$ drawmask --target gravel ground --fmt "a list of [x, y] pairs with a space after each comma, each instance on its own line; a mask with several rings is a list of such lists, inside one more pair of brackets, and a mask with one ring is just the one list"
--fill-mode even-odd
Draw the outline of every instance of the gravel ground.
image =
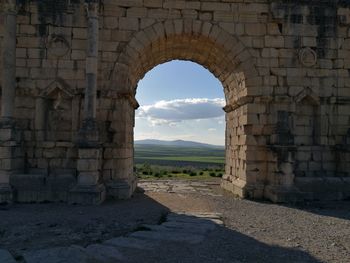
[[296, 262], [327, 262], [350, 263], [350, 201], [340, 202], [312, 203], [290, 206], [236, 199], [213, 184], [209, 184], [210, 192], [194, 191], [189, 194], [182, 190], [169, 192], [155, 192], [137, 193], [132, 200], [111, 202], [97, 207], [71, 206], [63, 204], [41, 204], [15, 205], [8, 207], [0, 207], [0, 248], [5, 248], [18, 258], [24, 251], [75, 244], [85, 246], [92, 243], [97, 243], [118, 236], [127, 234], [139, 228], [143, 224], [157, 224], [169, 211], [178, 212], [212, 212], [221, 214], [224, 225], [211, 232], [200, 245], [186, 245], [179, 243], [165, 242], [154, 252], [138, 250], [125, 250], [129, 262], [158, 262], [192, 262]]

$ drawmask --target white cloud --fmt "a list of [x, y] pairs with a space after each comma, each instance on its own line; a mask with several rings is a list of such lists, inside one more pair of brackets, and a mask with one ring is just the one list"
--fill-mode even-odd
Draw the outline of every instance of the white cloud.
[[216, 118], [224, 116], [224, 112], [222, 108], [225, 104], [225, 100], [217, 98], [218, 99], [198, 98], [191, 98], [189, 99], [181, 99], [166, 101], [159, 101], [152, 105], [142, 106], [137, 112], [136, 118], [146, 118], [154, 125], [171, 124], [187, 120], [194, 120], [209, 119]]
[[214, 128], [209, 128], [208, 131], [211, 132], [216, 132], [218, 130]]

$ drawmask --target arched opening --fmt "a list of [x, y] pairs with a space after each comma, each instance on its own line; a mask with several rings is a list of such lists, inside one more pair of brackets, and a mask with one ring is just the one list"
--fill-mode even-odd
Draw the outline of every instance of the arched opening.
[[222, 84], [206, 69], [198, 64], [188, 61], [174, 60], [157, 66], [147, 73], [143, 79], [138, 83], [136, 98], [141, 107], [136, 111], [134, 135], [134, 166], [138, 177], [142, 179], [158, 178], [163, 179], [212, 179], [222, 177], [224, 173], [225, 157], [225, 113], [223, 109], [225, 102]]
[[222, 182], [222, 186], [240, 196], [259, 197], [263, 196], [263, 186], [266, 174], [265, 145], [261, 148], [255, 140], [254, 132], [259, 133], [258, 129], [252, 129], [255, 124], [262, 124], [266, 119], [259, 120], [250, 113], [255, 97], [260, 95], [262, 80], [255, 68], [255, 58], [240, 41], [217, 26], [209, 23], [197, 21], [190, 21], [188, 25], [184, 21], [172, 20], [156, 24], [138, 32], [125, 48], [125, 52], [119, 57], [115, 64], [111, 90], [117, 94], [127, 94], [134, 103], [126, 103], [124, 99], [119, 101], [120, 105], [115, 107], [122, 109], [121, 112], [133, 112], [133, 115], [124, 114], [118, 115], [118, 122], [114, 123], [116, 130], [122, 131], [116, 135], [116, 141], [125, 141], [124, 148], [129, 149], [129, 155], [116, 161], [124, 168], [116, 172], [116, 177], [120, 178], [128, 174], [132, 175], [133, 145], [133, 138], [129, 138], [127, 134], [133, 134], [133, 130], [135, 114], [135, 96], [137, 89], [137, 83], [155, 66], [174, 60], [182, 60], [195, 62], [209, 70], [221, 83], [224, 89], [225, 101], [224, 111], [226, 112], [225, 144], [226, 154], [226, 168]]

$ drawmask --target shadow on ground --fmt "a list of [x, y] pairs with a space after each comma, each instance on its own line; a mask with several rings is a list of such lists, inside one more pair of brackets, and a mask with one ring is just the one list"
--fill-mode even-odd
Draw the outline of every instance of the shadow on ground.
[[[40, 204], [14, 205], [0, 211], [0, 248], [9, 250], [18, 262], [24, 262], [22, 255], [32, 251], [45, 251], [53, 247], [68, 247], [75, 244], [84, 247], [93, 244], [101, 244], [107, 240], [120, 236], [127, 237], [136, 230], [145, 230], [141, 226], [147, 224], [157, 225], [165, 220], [164, 214], [169, 213], [169, 209], [162, 204], [144, 194], [137, 194], [133, 199], [125, 201], [118, 201], [108, 202], [100, 206], [72, 206], [64, 204]], [[154, 250], [121, 247], [116, 249], [124, 256], [121, 262], [177, 262], [184, 263], [188, 262], [195, 263], [226, 262], [230, 263], [249, 262], [320, 262], [306, 252], [298, 249], [269, 245], [256, 240], [248, 236], [219, 225], [212, 231], [205, 234], [201, 243], [189, 243], [185, 241], [159, 240], [145, 237], [141, 238], [154, 245]], [[62, 262], [62, 253], [55, 262], [55, 258], [49, 260], [47, 255], [43, 257], [41, 262], [38, 258], [33, 261], [26, 261], [27, 263], [90, 262], [82, 258], [80, 262], [69, 258]], [[182, 231], [185, 235], [192, 235], [185, 229], [170, 229], [174, 235]], [[188, 216], [189, 219], [194, 220], [194, 225], [198, 225], [204, 219], [198, 219]], [[93, 261], [104, 263], [117, 261]], [[51, 253], [51, 258], [56, 256]], [[163, 231], [160, 235], [164, 235]]]
[[286, 207], [296, 209], [302, 210], [307, 212], [319, 215], [348, 220], [350, 220], [350, 200], [345, 200], [347, 201], [328, 201], [316, 202], [318, 201], [311, 202], [307, 202], [303, 204], [291, 205], [285, 205]]
[[[321, 262], [306, 252], [301, 250], [269, 245], [258, 241], [244, 234], [229, 229], [224, 226], [217, 226], [214, 230], [205, 237], [204, 241], [199, 244], [189, 244], [185, 242], [178, 243], [162, 241], [162, 244], [158, 246], [155, 253], [151, 253], [148, 251], [130, 252], [127, 255], [127, 262], [137, 263], [142, 258], [142, 262], [151, 263], [156, 262], [169, 263], [173, 263], [177, 262], [182, 263], [209, 263], [213, 262], [241, 263], [245, 262], [254, 263], [260, 262], [273, 263], [281, 262], [290, 263], [312, 262], [314, 263]], [[197, 224], [201, 224], [203, 219], [196, 218]], [[190, 220], [195, 217], [189, 217]], [[154, 243], [154, 240], [149, 241]]]
[[163, 215], [168, 213], [168, 209], [147, 196], [142, 194], [137, 194], [133, 198], [128, 200], [108, 201], [99, 206], [92, 206], [70, 205], [63, 203], [21, 204], [15, 204], [8, 206], [0, 206], [0, 249], [9, 249], [13, 255], [18, 256], [29, 250], [38, 249], [43, 249], [56, 246], [66, 246], [74, 244], [85, 246], [92, 243], [100, 242], [107, 239], [126, 234], [135, 229], [141, 224], [157, 224]]
[[303, 211], [317, 215], [348, 220], [350, 220], [350, 200], [332, 201], [305, 201], [304, 203], [300, 202], [296, 203], [280, 203], [276, 204], [269, 201], [248, 200], [255, 203], [270, 206], [268, 205], [274, 206], [278, 205], [279, 206], [298, 210]]

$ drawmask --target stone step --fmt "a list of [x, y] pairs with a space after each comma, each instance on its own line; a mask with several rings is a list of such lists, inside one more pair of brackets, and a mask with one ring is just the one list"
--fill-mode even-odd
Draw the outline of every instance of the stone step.
[[59, 247], [39, 250], [26, 253], [23, 256], [25, 263], [60, 263], [64, 262], [75, 263], [90, 263], [93, 259], [85, 250], [83, 247], [77, 246], [72, 246], [68, 247]]
[[3, 263], [16, 263], [16, 261], [9, 252], [9, 251], [2, 249], [0, 249], [0, 262]]
[[91, 257], [97, 260], [97, 262], [110, 263], [125, 262], [124, 258], [120, 251], [115, 247], [101, 244], [92, 244], [94, 245], [89, 245], [85, 250]]
[[151, 242], [140, 239], [129, 237], [118, 237], [106, 241], [102, 244], [104, 245], [113, 246], [113, 247], [122, 248], [126, 248], [144, 250], [151, 250], [156, 248], [161, 245], [158, 241]]
[[203, 235], [188, 233], [169, 231], [139, 231], [130, 235], [131, 237], [136, 238], [165, 241], [178, 242], [183, 242], [191, 244], [196, 244], [201, 243], [204, 239], [204, 235]]
[[[199, 244], [204, 240], [207, 233], [214, 230], [221, 221], [221, 214], [217, 213], [197, 212], [193, 213], [170, 213], [167, 218], [167, 221], [160, 225], [144, 225], [142, 226], [151, 230], [134, 232], [129, 237], [119, 237], [108, 240], [100, 244], [92, 244], [85, 248], [79, 246], [59, 247], [34, 251], [23, 254], [23, 257], [26, 263], [60, 263], [64, 262], [75, 263], [89, 263], [93, 262], [104, 263], [110, 263], [127, 262], [121, 251], [125, 249], [154, 250], [165, 242], [176, 242], [192, 244]], [[0, 263], [14, 263], [16, 262], [7, 250], [0, 250]]]
[[171, 222], [175, 222], [194, 223], [214, 223], [218, 225], [223, 225], [223, 221], [221, 219], [205, 217], [198, 217], [191, 215], [169, 214], [167, 218], [167, 221]]
[[176, 213], [171, 213], [168, 215], [178, 215], [182, 216], [183, 215], [188, 216], [192, 216], [201, 218], [205, 218], [220, 219], [222, 218], [222, 214], [221, 213], [209, 212], [194, 212], [188, 213], [178, 212]]
[[[112, 263], [125, 262], [124, 258], [120, 251], [117, 248], [110, 246], [98, 244], [93, 244], [85, 248], [78, 246], [73, 245], [69, 247], [59, 247], [39, 250], [26, 253], [23, 256], [25, 263], [60, 263], [64, 262], [75, 263], [89, 263], [93, 262], [104, 263]], [[15, 263], [16, 261], [2, 262], [0, 256], [0, 263]]]
[[209, 230], [206, 228], [202, 228], [198, 227], [194, 228], [187, 227], [187, 228], [179, 226], [180, 227], [168, 227], [163, 224], [161, 225], [142, 225], [146, 228], [147, 228], [152, 231], [165, 232], [185, 233], [190, 234], [198, 234], [202, 235], [207, 233]]
[[166, 222], [162, 224], [162, 226], [173, 229], [183, 229], [184, 231], [191, 232], [196, 233], [194, 232], [202, 233], [206, 233], [215, 229], [216, 227], [216, 225], [211, 223], [199, 223], [201, 224], [196, 223], [192, 223], [180, 222], [173, 221], [171, 222]]

